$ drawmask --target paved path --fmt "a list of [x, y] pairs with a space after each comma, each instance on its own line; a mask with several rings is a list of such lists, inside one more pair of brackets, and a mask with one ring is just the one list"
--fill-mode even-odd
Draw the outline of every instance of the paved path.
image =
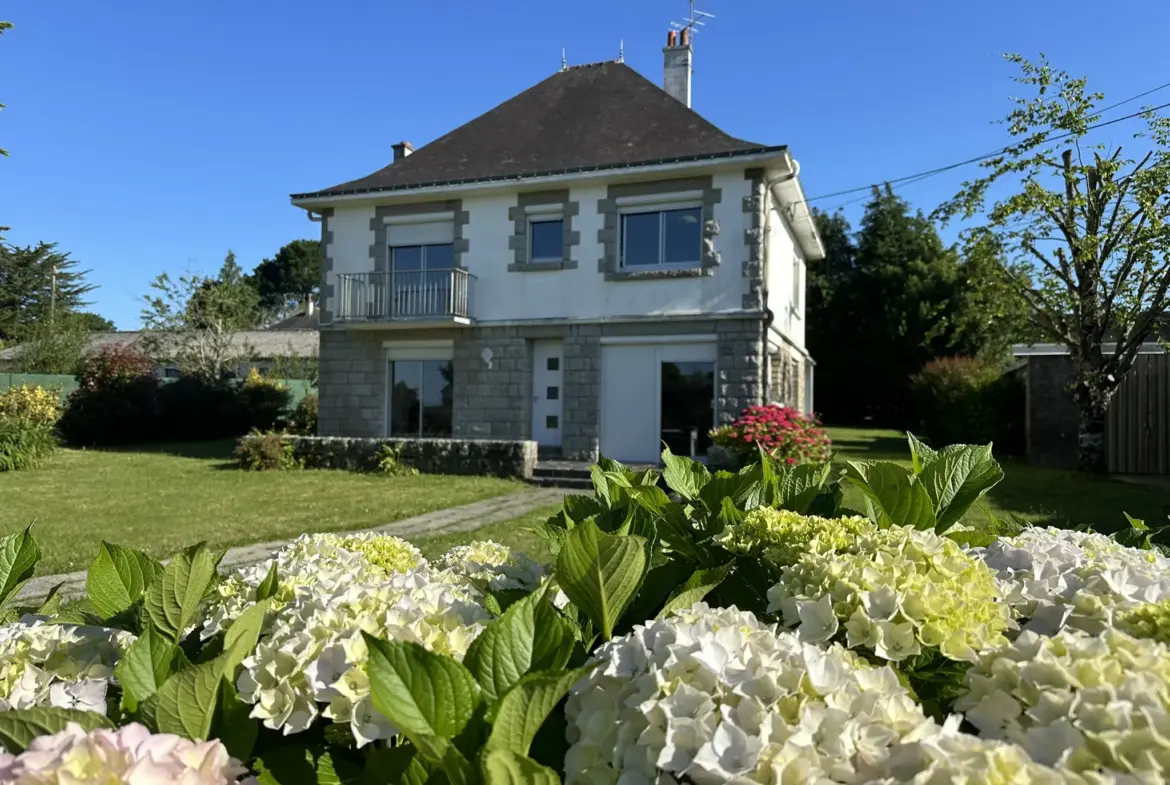
[[[519, 517], [538, 508], [560, 504], [568, 491], [554, 488], [528, 490], [433, 512], [383, 525], [366, 531], [411, 538], [422, 538], [477, 529], [486, 525]], [[52, 587], [62, 583], [61, 594], [64, 599], [80, 596], [85, 592], [86, 571], [35, 577], [24, 586], [18, 596], [19, 600], [29, 603], [44, 598]], [[225, 573], [246, 565], [262, 561], [284, 545], [288, 541], [274, 541], [230, 548], [220, 563], [220, 572]]]

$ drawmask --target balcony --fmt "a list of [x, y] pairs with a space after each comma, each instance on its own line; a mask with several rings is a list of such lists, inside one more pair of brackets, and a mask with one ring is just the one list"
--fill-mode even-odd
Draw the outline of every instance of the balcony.
[[380, 272], [338, 275], [335, 295], [334, 322], [408, 325], [413, 326], [470, 324], [472, 284], [474, 277], [461, 268], [448, 270]]

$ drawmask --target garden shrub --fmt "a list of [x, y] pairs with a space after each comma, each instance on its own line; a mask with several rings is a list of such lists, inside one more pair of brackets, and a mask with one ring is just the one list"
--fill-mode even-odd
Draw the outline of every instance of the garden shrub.
[[35, 467], [56, 449], [57, 441], [52, 425], [22, 416], [0, 417], [0, 472], [21, 470]]
[[1025, 396], [1023, 380], [1017, 375], [1005, 373], [999, 364], [979, 358], [963, 357], [947, 357], [933, 360], [911, 379], [911, 386], [923, 436], [934, 444], [977, 444], [994, 443], [1000, 454], [1019, 454], [1023, 447]]
[[0, 419], [18, 417], [49, 426], [55, 426], [61, 415], [61, 401], [57, 391], [39, 386], [22, 385], [0, 392]]
[[79, 446], [102, 446], [141, 443], [153, 440], [156, 426], [159, 384], [153, 373], [153, 364], [148, 356], [130, 346], [108, 346], [83, 360], [78, 373], [78, 388], [69, 395], [66, 408], [59, 422], [59, 430], [68, 444]]
[[297, 468], [298, 464], [294, 454], [294, 444], [284, 439], [280, 432], [262, 432], [254, 429], [247, 437], [239, 440], [233, 454], [240, 468], [253, 471], [282, 470]]
[[238, 394], [240, 398], [240, 415], [246, 430], [257, 429], [264, 431], [272, 429], [288, 410], [291, 399], [291, 393], [281, 381], [260, 375], [256, 368], [252, 368], [239, 388]]
[[[305, 534], [263, 561], [219, 576], [219, 554], [199, 544], [173, 555], [165, 565], [145, 553], [103, 542], [88, 571], [86, 606], [62, 609], [58, 600], [23, 608], [14, 595], [34, 573], [40, 549], [29, 529], [0, 539], [0, 779], [17, 783], [69, 782], [460, 783], [467, 785], [613, 785], [619, 783], [753, 783], [1154, 785], [1170, 771], [1170, 645], [1166, 645], [1170, 563], [1147, 526], [1131, 518], [1128, 536], [1014, 527], [976, 507], [1004, 475], [987, 446], [954, 446], [935, 451], [910, 436], [910, 462], [850, 461], [842, 478], [828, 463], [792, 463], [768, 453], [734, 474], [663, 452], [664, 469], [635, 471], [604, 457], [592, 469], [594, 494], [568, 496], [557, 514], [533, 528], [554, 557], [547, 567], [489, 541], [457, 546], [432, 562], [410, 543], [382, 533]], [[843, 479], [864, 498], [865, 517], [843, 506]], [[250, 439], [284, 445], [275, 433]]]
[[318, 428], [318, 398], [316, 394], [309, 392], [298, 403], [289, 418], [289, 429], [296, 433], [306, 435], [316, 435]]
[[403, 462], [401, 446], [382, 445], [378, 451], [377, 462], [377, 471], [388, 476], [413, 476], [419, 473], [417, 469]]
[[748, 407], [733, 423], [714, 429], [711, 433], [712, 443], [733, 452], [744, 462], [755, 460], [761, 448], [787, 465], [827, 460], [831, 443], [815, 416], [802, 414], [795, 409], [774, 404]]

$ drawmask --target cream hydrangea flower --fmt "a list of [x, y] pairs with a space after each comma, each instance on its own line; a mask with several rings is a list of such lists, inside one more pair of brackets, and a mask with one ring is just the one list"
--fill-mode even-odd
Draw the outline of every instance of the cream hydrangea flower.
[[1132, 610], [1120, 612], [1115, 621], [1115, 627], [1135, 637], [1152, 639], [1161, 643], [1170, 644], [1170, 600], [1138, 606]]
[[806, 554], [782, 570], [781, 580], [768, 590], [769, 612], [781, 611], [785, 626], [798, 627], [801, 640], [815, 644], [833, 639], [843, 629], [847, 646], [864, 648], [887, 660], [899, 661], [919, 653], [923, 647], [936, 648], [949, 659], [973, 661], [978, 652], [1007, 642], [1003, 634], [1010, 624], [1010, 614], [990, 569], [951, 540], [928, 531], [896, 526], [885, 529], [870, 528], [861, 532], [842, 552]]
[[437, 568], [449, 570], [473, 580], [485, 582], [491, 591], [510, 590], [534, 591], [540, 584], [545, 572], [543, 568], [523, 553], [490, 540], [483, 540], [464, 545], [455, 546], [434, 563]]
[[754, 615], [733, 609], [713, 609], [701, 603], [670, 618], [636, 626], [630, 634], [607, 642], [595, 652], [596, 668], [572, 688], [566, 710], [570, 748], [565, 760], [566, 784], [647, 785], [685, 780], [701, 785], [720, 783], [855, 783], [859, 770], [879, 764], [892, 745], [931, 724], [889, 667], [874, 667], [839, 646], [823, 647], [803, 643], [794, 634], [761, 624]]
[[114, 666], [123, 652], [136, 638], [131, 633], [103, 628], [53, 624], [41, 618], [29, 616], [16, 623], [0, 626], [0, 711], [46, 706], [76, 709], [106, 714], [106, 697]]
[[1084, 773], [1098, 770], [1151, 777], [1159, 783], [1170, 777], [1170, 646], [1153, 641], [1137, 639], [1112, 628], [1095, 637], [1068, 629], [1048, 638], [1025, 630], [1013, 644], [986, 654], [966, 676], [967, 692], [954, 705], [986, 738], [1007, 740], [1023, 747], [1036, 762]]
[[[923, 738], [905, 743], [894, 749], [883, 765], [883, 776], [867, 780], [866, 785], [1090, 785], [1090, 781], [1076, 774], [1035, 763], [1020, 746], [1000, 741], [988, 740], [958, 732], [954, 721], [959, 718], [952, 718], [941, 732], [923, 734]], [[1110, 779], [1094, 779], [1094, 783], [1114, 782]]]
[[218, 584], [215, 595], [209, 605], [202, 633], [205, 640], [223, 631], [249, 607], [256, 602], [257, 591], [275, 562], [278, 583], [273, 603], [278, 607], [290, 601], [299, 587], [307, 587], [322, 583], [332, 585], [358, 577], [373, 580], [425, 566], [426, 561], [416, 547], [397, 537], [373, 533], [350, 534], [306, 534], [292, 541], [268, 560], [241, 568]]
[[0, 753], [0, 782], [12, 785], [80, 785], [84, 783], [148, 785], [227, 785], [231, 783], [256, 783], [255, 778], [240, 779], [248, 770], [228, 754], [220, 741], [195, 742], [170, 734], [152, 734], [142, 725], [132, 724], [113, 730], [86, 731], [77, 723], [70, 723], [63, 732], [33, 739], [27, 750], [16, 756]]
[[236, 683], [241, 699], [254, 705], [250, 716], [260, 718], [266, 726], [289, 734], [306, 730], [319, 715], [349, 726], [359, 746], [395, 735], [395, 730], [373, 709], [365, 667], [368, 654], [361, 632], [383, 638], [411, 641], [460, 660], [490, 617], [479, 603], [479, 596], [465, 580], [448, 572], [419, 567], [412, 570], [374, 577], [363, 571], [298, 588], [293, 600], [276, 611], [254, 653], [245, 659]]
[[805, 554], [825, 554], [844, 550], [863, 532], [877, 528], [870, 520], [860, 517], [827, 518], [801, 515], [791, 511], [766, 507], [759, 507], [746, 514], [743, 521], [728, 527], [716, 540], [730, 552], [762, 555], [781, 565], [790, 564]]
[[1003, 591], [1016, 616], [1028, 620], [1023, 627], [1043, 634], [1053, 634], [1066, 626], [1096, 634], [1110, 625], [1115, 614], [1144, 604], [1170, 599], [1170, 559], [1157, 552], [1124, 547], [1104, 535], [1048, 528], [1031, 528], [1014, 537], [1003, 538], [978, 552], [987, 564], [996, 571]]

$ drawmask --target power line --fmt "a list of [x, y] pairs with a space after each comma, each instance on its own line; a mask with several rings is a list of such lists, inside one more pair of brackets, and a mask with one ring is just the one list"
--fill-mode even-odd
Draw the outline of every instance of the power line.
[[[940, 167], [883, 181], [891, 185], [900, 183], [911, 184], [945, 172], [988, 159], [1007, 152], [1012, 146], [1008, 146], [994, 151]], [[1121, 117], [1087, 126], [1086, 131], [1093, 130], [1157, 111], [1170, 107], [1170, 102], [1158, 106], [1141, 110]], [[840, 196], [871, 190], [877, 184], [871, 183], [865, 185], [804, 199], [804, 204]], [[1169, 82], [1101, 109], [1100, 114], [1170, 86]], [[1069, 132], [1046, 139], [1045, 142], [1052, 142], [1071, 137], [1077, 134]], [[837, 206], [842, 206], [861, 200], [854, 198]]]

